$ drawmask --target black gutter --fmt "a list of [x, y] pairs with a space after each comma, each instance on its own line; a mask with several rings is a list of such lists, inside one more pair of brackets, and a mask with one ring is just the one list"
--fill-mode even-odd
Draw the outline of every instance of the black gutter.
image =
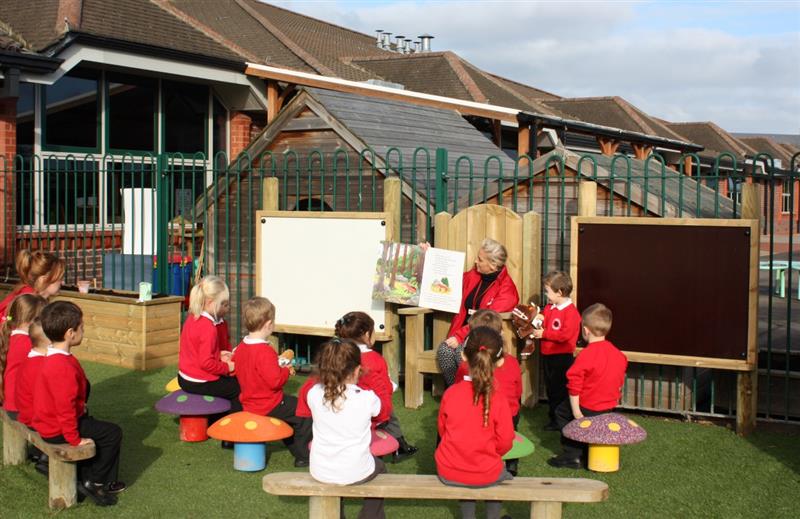
[[616, 140], [627, 141], [661, 147], [676, 148], [680, 150], [702, 151], [705, 147], [692, 143], [671, 139], [657, 137], [637, 132], [633, 132], [611, 127], [551, 116], [529, 112], [521, 112], [517, 115], [518, 125], [524, 125], [537, 126], [559, 130], [568, 131], [612, 138]]
[[53, 72], [60, 66], [64, 60], [41, 55], [0, 50], [0, 68], [7, 69], [13, 68], [23, 72], [28, 72], [42, 74]]

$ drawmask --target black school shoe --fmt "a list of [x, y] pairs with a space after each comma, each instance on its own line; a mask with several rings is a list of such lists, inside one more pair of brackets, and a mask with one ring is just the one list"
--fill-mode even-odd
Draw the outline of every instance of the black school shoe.
[[518, 473], [518, 464], [519, 460], [517, 459], [510, 459], [505, 461], [506, 470], [513, 476], [516, 477]]
[[78, 482], [77, 489], [79, 494], [92, 499], [98, 506], [112, 506], [117, 504], [117, 497], [114, 495], [107, 492], [102, 483], [95, 483], [88, 481]]
[[127, 486], [124, 482], [118, 481], [113, 481], [115, 482], [110, 482], [105, 485], [105, 489], [106, 493], [111, 494], [117, 494], [122, 492], [126, 490]]
[[548, 465], [554, 467], [559, 468], [582, 469], [582, 463], [580, 459], [567, 456], [560, 454], [562, 455], [554, 456], [547, 460]]
[[418, 450], [418, 448], [407, 443], [407, 442], [403, 436], [397, 439], [399, 446], [398, 450], [392, 453], [392, 458], [391, 462], [394, 464], [404, 460], [414, 455]]
[[309, 460], [295, 459], [294, 462], [294, 467], [299, 468], [304, 468], [309, 467], [310, 463]]

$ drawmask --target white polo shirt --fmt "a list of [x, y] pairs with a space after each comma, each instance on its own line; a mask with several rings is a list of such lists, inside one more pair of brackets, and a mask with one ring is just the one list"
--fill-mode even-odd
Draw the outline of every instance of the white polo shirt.
[[355, 385], [347, 385], [343, 400], [339, 402], [339, 410], [334, 411], [328, 403], [323, 403], [324, 390], [322, 385], [318, 384], [309, 389], [307, 400], [313, 418], [313, 441], [310, 453], [310, 473], [314, 479], [326, 483], [347, 485], [363, 480], [375, 470], [374, 459], [370, 453], [371, 431], [371, 419], [379, 414], [381, 406], [380, 401], [373, 391], [362, 389]]

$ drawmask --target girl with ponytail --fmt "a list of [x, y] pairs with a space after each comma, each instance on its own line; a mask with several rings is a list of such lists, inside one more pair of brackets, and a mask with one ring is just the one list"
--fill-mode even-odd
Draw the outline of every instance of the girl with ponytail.
[[65, 272], [65, 265], [64, 260], [50, 253], [40, 251], [32, 252], [28, 250], [20, 250], [17, 255], [15, 263], [16, 271], [20, 281], [14, 288], [0, 303], [0, 321], [5, 317], [9, 306], [16, 297], [25, 294], [35, 294], [47, 299], [59, 292], [62, 284]]
[[[494, 369], [503, 358], [502, 339], [498, 332], [488, 327], [483, 326], [472, 329], [467, 337], [462, 355], [469, 368], [469, 375], [448, 388], [442, 399], [438, 419], [438, 430], [441, 441], [435, 452], [438, 478], [446, 485], [478, 488], [489, 487], [514, 478], [506, 469], [502, 456], [510, 450], [515, 434], [507, 399], [495, 393]], [[463, 518], [475, 518], [476, 501], [460, 501]], [[496, 519], [500, 517], [501, 501], [489, 501], [486, 506], [488, 518]]]
[[39, 316], [46, 303], [45, 299], [37, 295], [31, 294], [24, 294], [17, 297], [11, 304], [7, 315], [0, 324], [0, 402], [12, 418], [16, 419], [18, 408], [15, 398], [15, 389], [18, 372], [32, 348], [32, 344], [29, 334], [29, 327]]

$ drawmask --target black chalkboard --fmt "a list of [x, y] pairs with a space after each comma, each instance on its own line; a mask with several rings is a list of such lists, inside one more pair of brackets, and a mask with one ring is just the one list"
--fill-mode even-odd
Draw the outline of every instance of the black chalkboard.
[[726, 359], [741, 361], [747, 360], [750, 301], [749, 284], [751, 272], [751, 226], [658, 225], [587, 223], [579, 223], [577, 229], [577, 296], [579, 311], [599, 301], [609, 307], [613, 314], [613, 325], [608, 337], [622, 351]]

